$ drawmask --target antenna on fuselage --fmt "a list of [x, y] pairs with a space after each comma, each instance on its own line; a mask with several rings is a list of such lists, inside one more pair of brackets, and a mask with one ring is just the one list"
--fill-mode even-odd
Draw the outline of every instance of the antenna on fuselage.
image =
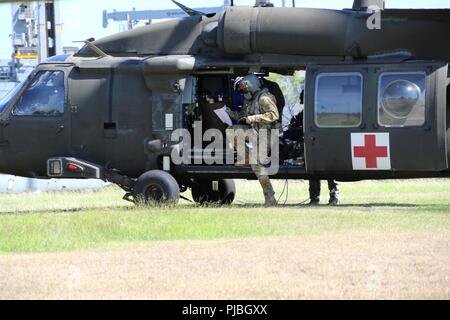
[[96, 40], [92, 38], [81, 41], [72, 41], [75, 43], [85, 43], [88, 47], [102, 58], [109, 57], [109, 55], [107, 54], [99, 48], [94, 44], [91, 42]]

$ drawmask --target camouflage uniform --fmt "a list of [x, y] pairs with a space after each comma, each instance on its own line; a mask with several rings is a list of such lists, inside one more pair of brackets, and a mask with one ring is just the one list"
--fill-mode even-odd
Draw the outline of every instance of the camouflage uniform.
[[275, 97], [266, 89], [262, 89], [256, 94], [254, 99], [250, 100], [246, 100], [243, 107], [241, 111], [233, 111], [229, 110], [230, 117], [237, 121], [248, 116], [256, 115], [256, 120], [252, 127], [256, 130], [266, 129], [269, 130], [276, 128], [275, 124], [279, 119], [279, 114], [277, 106]]
[[[275, 97], [266, 89], [259, 89], [252, 94], [252, 99], [246, 100], [242, 109], [240, 112], [228, 110], [231, 118], [237, 121], [244, 118], [251, 119], [250, 127], [258, 132], [258, 140], [260, 145], [265, 144], [267, 147], [267, 151], [270, 152], [271, 144], [270, 135], [272, 129], [276, 129], [279, 118], [279, 114]], [[264, 174], [263, 170], [266, 160], [267, 159], [260, 159], [258, 155], [257, 164], [251, 165], [253, 171], [261, 184], [264, 194], [266, 206], [273, 206], [277, 204], [275, 197], [275, 193], [272, 186], [269, 176]], [[262, 129], [267, 129], [267, 135], [263, 135], [258, 131]]]

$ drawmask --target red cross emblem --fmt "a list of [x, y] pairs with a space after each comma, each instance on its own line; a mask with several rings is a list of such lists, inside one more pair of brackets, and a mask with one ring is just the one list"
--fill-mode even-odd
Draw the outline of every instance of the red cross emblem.
[[352, 133], [352, 150], [353, 166], [354, 170], [391, 170], [389, 143], [389, 133], [376, 133], [372, 134], [362, 133]]

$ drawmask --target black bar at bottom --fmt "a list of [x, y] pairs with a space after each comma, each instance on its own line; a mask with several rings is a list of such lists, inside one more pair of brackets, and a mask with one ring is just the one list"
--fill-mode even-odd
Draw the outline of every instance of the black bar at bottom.
[[[104, 318], [109, 314], [120, 319], [134, 319], [133, 314], [139, 319], [313, 319], [327, 317], [324, 319], [335, 319], [339, 316], [358, 319], [375, 318], [383, 319], [393, 315], [392, 311], [400, 311], [403, 318], [411, 315], [419, 319], [429, 317], [430, 312], [436, 313], [448, 311], [448, 301], [421, 301], [417, 302], [413, 301], [274, 301], [269, 301], [101, 301], [86, 301], [56, 302], [52, 301], [0, 302], [0, 307], [3, 312], [11, 311], [15, 317], [28, 313], [35, 315], [44, 314], [46, 319], [51, 318], [52, 314], [59, 319], [63, 319], [68, 314], [73, 318], [84, 317], [96, 312]], [[55, 307], [62, 307], [63, 312], [56, 311]]]

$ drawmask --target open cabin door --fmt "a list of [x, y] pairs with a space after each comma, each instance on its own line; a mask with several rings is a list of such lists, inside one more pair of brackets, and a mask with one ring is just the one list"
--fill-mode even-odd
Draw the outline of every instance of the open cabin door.
[[305, 123], [305, 138], [307, 171], [311, 173], [348, 174], [357, 177], [373, 177], [380, 172], [435, 172], [447, 169], [446, 118], [446, 105], [447, 65], [442, 63], [411, 62], [399, 64], [367, 65], [313, 66], [308, 68], [306, 78]]

